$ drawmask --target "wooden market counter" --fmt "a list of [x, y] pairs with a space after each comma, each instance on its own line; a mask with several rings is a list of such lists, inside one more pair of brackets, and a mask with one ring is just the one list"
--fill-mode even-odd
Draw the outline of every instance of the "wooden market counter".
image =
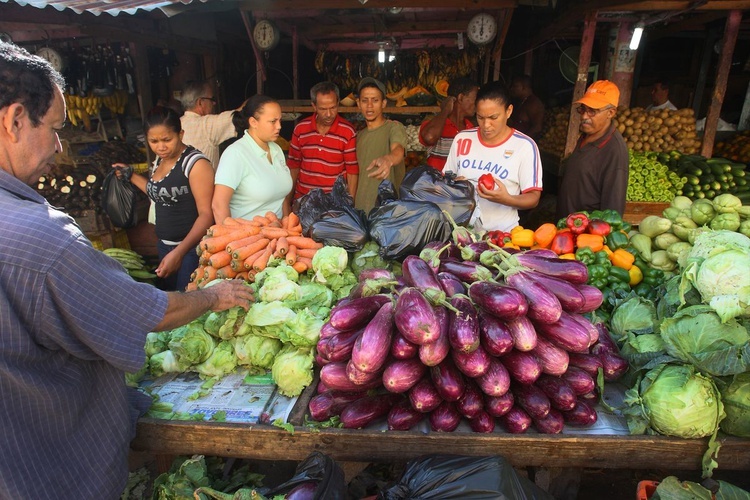
[[[459, 432], [424, 434], [420, 432], [331, 429], [313, 430], [298, 426], [293, 433], [268, 425], [178, 421], [143, 418], [138, 423], [137, 435], [132, 444], [133, 449], [163, 455], [190, 455], [194, 454], [262, 460], [303, 460], [313, 451], [320, 451], [337, 461], [356, 462], [404, 462], [424, 454], [445, 453], [478, 456], [500, 454], [516, 467], [637, 469], [648, 469], [701, 470], [701, 456], [706, 451], [707, 439], [690, 440], [660, 436], [603, 436], [515, 434], [498, 433], [484, 434]], [[750, 470], [750, 439], [723, 437], [718, 461], [720, 470]]]

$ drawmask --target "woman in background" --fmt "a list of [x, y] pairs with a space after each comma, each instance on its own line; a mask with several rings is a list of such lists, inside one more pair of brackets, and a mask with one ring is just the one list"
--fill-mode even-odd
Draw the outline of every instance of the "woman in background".
[[216, 174], [212, 208], [215, 220], [221, 222], [227, 217], [251, 219], [256, 215], [262, 215], [271, 210], [280, 218], [290, 213], [290, 202], [286, 199], [293, 186], [291, 175], [286, 163], [282, 149], [274, 142], [278, 139], [281, 126], [281, 107], [274, 99], [259, 94], [249, 99], [240, 112], [235, 114], [235, 123], [239, 131], [245, 131], [241, 138], [228, 147], [221, 156]]
[[[209, 161], [201, 152], [182, 142], [183, 133], [179, 116], [173, 109], [161, 107], [148, 114], [145, 121], [145, 130], [148, 144], [157, 157], [151, 169], [150, 178], [134, 173], [130, 179], [131, 183], [145, 193], [155, 203], [157, 246], [160, 262], [155, 272], [162, 280], [162, 287], [166, 290], [185, 290], [191, 275], [198, 266], [198, 257], [195, 248], [213, 222], [211, 204], [214, 188], [214, 171]], [[122, 163], [112, 165], [118, 167], [126, 167]]]

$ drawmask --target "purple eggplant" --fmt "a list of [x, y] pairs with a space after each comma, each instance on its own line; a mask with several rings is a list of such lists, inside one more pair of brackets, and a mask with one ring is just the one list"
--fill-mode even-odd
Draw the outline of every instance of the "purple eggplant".
[[513, 393], [516, 403], [522, 408], [534, 419], [546, 417], [549, 412], [551, 407], [550, 400], [540, 388], [532, 384], [527, 385], [519, 384], [513, 384], [511, 391]]
[[557, 434], [561, 433], [564, 427], [564, 418], [562, 413], [556, 409], [552, 408], [546, 416], [542, 418], [533, 418], [534, 425], [539, 432], [545, 434]]
[[513, 345], [516, 350], [524, 352], [532, 351], [536, 346], [539, 339], [533, 324], [529, 318], [525, 316], [522, 316], [517, 318], [506, 320], [507, 327], [513, 341]]
[[398, 402], [398, 396], [393, 394], [380, 394], [382, 395], [367, 396], [351, 403], [344, 408], [340, 414], [340, 418], [343, 428], [356, 429], [365, 427], [379, 418], [386, 416], [395, 402]]
[[530, 428], [533, 422], [530, 416], [523, 409], [518, 406], [513, 406], [506, 414], [501, 417], [501, 422], [509, 433], [519, 434], [524, 433]]
[[466, 383], [462, 374], [450, 359], [445, 359], [444, 361], [430, 369], [430, 376], [436, 390], [442, 399], [448, 401], [456, 401], [464, 394]]
[[527, 315], [529, 319], [542, 322], [553, 323], [559, 320], [562, 310], [562, 306], [555, 295], [539, 282], [534, 280], [534, 276], [530, 273], [524, 271], [520, 271], [509, 275], [504, 278], [507, 284], [521, 292], [525, 297], [528, 304], [528, 310]]
[[563, 412], [563, 417], [566, 424], [573, 426], [589, 426], [595, 424], [598, 418], [597, 414], [594, 408], [587, 403], [579, 400], [575, 407], [569, 411]]
[[412, 408], [407, 399], [392, 406], [387, 417], [387, 425], [389, 430], [409, 430], [417, 424], [424, 418], [424, 414]]
[[472, 243], [476, 240], [474, 236], [469, 229], [458, 225], [448, 211], [442, 210], [443, 213], [453, 227], [452, 233], [451, 233], [453, 241], [456, 245], [461, 246], [467, 245]]
[[569, 353], [570, 366], [578, 367], [586, 372], [594, 379], [596, 379], [598, 375], [598, 370], [604, 368], [601, 359], [595, 355], [587, 353]]
[[393, 273], [393, 272], [387, 269], [379, 268], [367, 268], [369, 269], [364, 269], [359, 273], [358, 279], [360, 282], [369, 279], [383, 279], [391, 281], [395, 280], [396, 278]]
[[579, 261], [567, 259], [552, 258], [521, 252], [512, 256], [510, 260], [514, 260], [520, 265], [548, 275], [560, 278], [574, 284], [585, 284], [588, 279], [588, 269], [586, 265]]
[[600, 349], [619, 354], [620, 350], [608, 330], [605, 324], [601, 322], [599, 322], [594, 325], [598, 332], [597, 345], [602, 347], [598, 348]]
[[362, 385], [355, 384], [348, 378], [347, 371], [347, 363], [341, 362], [333, 362], [323, 366], [320, 370], [320, 378], [322, 383], [330, 390], [337, 390], [351, 392], [359, 392], [375, 388], [382, 385], [382, 380], [378, 377], [370, 383]]
[[579, 290], [579, 286], [572, 284], [566, 280], [534, 271], [529, 271], [528, 274], [533, 277], [533, 280], [539, 283], [556, 296], [564, 310], [571, 313], [580, 311], [585, 306], [585, 299], [583, 295]]
[[478, 348], [480, 341], [478, 318], [476, 310], [470, 300], [464, 296], [457, 295], [451, 298], [450, 303], [455, 310], [448, 311], [449, 321], [448, 337], [451, 347], [456, 350], [466, 352], [472, 352]]
[[598, 340], [599, 332], [597, 328], [584, 316], [580, 314], [575, 313], [571, 313], [570, 315], [572, 319], [581, 325], [588, 332], [589, 338], [589, 347], [593, 346]]
[[489, 368], [491, 357], [480, 344], [474, 351], [467, 353], [463, 351], [453, 350], [451, 354], [457, 368], [465, 375], [470, 378], [475, 378], [484, 374]]
[[551, 375], [559, 376], [567, 371], [569, 364], [569, 356], [568, 352], [542, 337], [537, 339], [537, 345], [531, 352], [538, 360], [541, 366], [542, 372]]
[[426, 262], [417, 256], [411, 255], [405, 258], [402, 264], [402, 275], [408, 287], [413, 287], [421, 291], [431, 304], [436, 305], [444, 303], [446, 296], [442, 288], [435, 272]]
[[353, 362], [350, 359], [346, 364], [346, 374], [348, 379], [354, 384], [358, 386], [368, 386], [377, 383], [382, 383], [382, 377], [380, 372], [374, 372], [372, 373], [359, 370]]
[[469, 424], [472, 430], [473, 431], [479, 433], [493, 433], [495, 426], [495, 418], [490, 415], [485, 411], [481, 411], [476, 417], [469, 419]]
[[329, 363], [332, 362], [326, 358], [323, 357], [316, 353], [315, 358], [315, 366], [320, 367], [324, 366]]
[[316, 393], [319, 394], [327, 391], [330, 390], [323, 382], [324, 381], [320, 380], [319, 381], [316, 388]]
[[514, 344], [514, 340], [506, 323], [502, 320], [482, 310], [478, 313], [480, 333], [480, 346], [484, 347], [488, 354], [495, 356], [501, 356], [513, 349]]
[[477, 241], [461, 247], [461, 256], [462, 260], [467, 261], [479, 261], [479, 258], [482, 252], [490, 250], [489, 244], [485, 241]]
[[558, 258], [558, 256], [553, 250], [544, 248], [536, 248], [534, 249], [530, 249], [523, 252], [524, 254], [529, 255], [533, 255], [550, 258]]
[[501, 358], [503, 364], [506, 368], [513, 379], [522, 384], [533, 384], [541, 374], [541, 365], [538, 359], [532, 353], [513, 350]]
[[388, 301], [382, 305], [360, 336], [356, 340], [352, 351], [351, 362], [357, 369], [363, 372], [372, 373], [379, 371], [382, 367], [389, 353], [394, 327], [394, 307], [392, 302]]
[[399, 285], [397, 280], [394, 276], [393, 280], [384, 278], [360, 280], [351, 290], [348, 296], [349, 298], [354, 299], [372, 296], [386, 292], [392, 289], [395, 285]]
[[456, 409], [454, 404], [450, 402], [444, 401], [434, 410], [430, 413], [429, 418], [430, 426], [433, 431], [440, 432], [452, 432], [457, 428], [461, 420], [461, 414]]
[[578, 396], [592, 392], [596, 386], [594, 379], [586, 372], [578, 367], [570, 366], [566, 372], [562, 376], [562, 378]]
[[317, 346], [318, 354], [330, 362], [346, 361], [351, 357], [351, 353], [358, 336], [362, 334], [364, 329], [343, 332], [329, 337], [323, 340], [319, 341]]
[[331, 311], [329, 321], [332, 327], [342, 331], [357, 329], [363, 326], [369, 322], [381, 308], [383, 304], [391, 302], [391, 297], [387, 295], [375, 295], [370, 297], [364, 297], [351, 300], [343, 305], [339, 302]]
[[563, 311], [559, 320], [553, 323], [548, 323], [535, 320], [534, 325], [537, 333], [544, 336], [549, 340], [560, 347], [570, 352], [574, 352], [583, 353], [588, 352], [590, 343], [590, 336], [587, 328], [584, 327], [567, 313]]
[[484, 405], [484, 395], [479, 389], [473, 381], [467, 381], [463, 395], [456, 401], [456, 408], [463, 416], [470, 419], [478, 416], [483, 411]]
[[424, 247], [419, 254], [419, 258], [425, 261], [434, 272], [437, 273], [441, 260], [450, 257], [453, 253], [455, 258], [460, 257], [460, 252], [457, 247], [453, 250], [454, 246], [452, 242], [447, 242], [433, 241], [424, 246]]
[[428, 413], [438, 407], [443, 400], [434, 385], [428, 377], [425, 377], [409, 390], [408, 396], [411, 406], [416, 410], [423, 413]]
[[394, 336], [392, 341], [390, 351], [391, 356], [397, 359], [410, 359], [416, 357], [419, 351], [419, 346], [409, 341], [398, 331]]
[[349, 392], [330, 390], [316, 395], [311, 398], [308, 405], [311, 418], [317, 421], [324, 421], [334, 416], [339, 415], [346, 406], [356, 400], [366, 396], [366, 392]]
[[484, 408], [492, 417], [500, 417], [509, 412], [514, 405], [515, 401], [512, 392], [508, 391], [504, 395], [495, 397], [485, 395], [484, 400]]
[[603, 366], [604, 379], [607, 381], [613, 381], [617, 380], [621, 377], [628, 371], [629, 367], [628, 361], [616, 353], [608, 351], [600, 352], [599, 357]]
[[599, 289], [591, 285], [585, 284], [578, 284], [577, 288], [584, 298], [584, 305], [578, 312], [582, 314], [594, 311], [600, 307], [603, 301], [603, 294]]
[[489, 280], [494, 278], [492, 271], [478, 263], [471, 261], [462, 262], [447, 260], [442, 260], [439, 270], [441, 272], [447, 272], [454, 275], [463, 282], [470, 283]]
[[479, 281], [470, 285], [468, 292], [470, 297], [478, 307], [486, 312], [504, 320], [514, 319], [526, 315], [528, 308], [528, 303], [522, 293], [510, 287], [495, 282]]
[[284, 496], [285, 500], [314, 500], [316, 496], [318, 481], [306, 481], [297, 485]]
[[388, 363], [382, 375], [383, 385], [389, 392], [398, 393], [403, 393], [407, 391], [417, 383], [425, 374], [426, 368], [417, 357], [406, 360], [395, 360]]
[[440, 324], [432, 306], [424, 294], [417, 288], [408, 287], [400, 292], [395, 307], [393, 317], [399, 332], [409, 341], [418, 345], [428, 344], [436, 341], [440, 334]]
[[467, 290], [464, 284], [455, 276], [450, 273], [444, 272], [439, 272], [437, 275], [438, 280], [447, 297], [451, 297], [457, 294], [466, 294]]
[[544, 374], [543, 373], [535, 383], [545, 394], [549, 398], [551, 406], [558, 410], [565, 411], [570, 410], [575, 406], [577, 399], [577, 395], [569, 385], [562, 378]]
[[441, 306], [435, 306], [435, 313], [440, 325], [440, 334], [437, 340], [430, 344], [426, 344], [419, 346], [419, 358], [424, 365], [428, 366], [436, 366], [446, 358], [450, 350], [450, 345], [448, 337], [449, 319], [447, 310]]
[[509, 390], [510, 386], [510, 376], [509, 372], [503, 364], [496, 358], [491, 359], [489, 368], [485, 374], [475, 379], [475, 380], [484, 394], [496, 397], [501, 396]]
[[322, 325], [320, 333], [319, 340], [323, 340], [335, 335], [342, 333], [344, 331], [334, 328], [331, 324], [329, 320]]

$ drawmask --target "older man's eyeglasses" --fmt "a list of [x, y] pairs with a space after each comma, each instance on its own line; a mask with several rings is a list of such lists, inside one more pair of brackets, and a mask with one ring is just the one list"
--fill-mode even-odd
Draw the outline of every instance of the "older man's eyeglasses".
[[589, 117], [593, 117], [600, 113], [612, 108], [608, 107], [597, 109], [590, 108], [583, 105], [579, 105], [576, 109], [577, 113], [581, 115], [585, 114]]
[[217, 99], [214, 97], [210, 97], [202, 96], [204, 97], [200, 97], [200, 99], [205, 99], [210, 101], [215, 104], [217, 103]]

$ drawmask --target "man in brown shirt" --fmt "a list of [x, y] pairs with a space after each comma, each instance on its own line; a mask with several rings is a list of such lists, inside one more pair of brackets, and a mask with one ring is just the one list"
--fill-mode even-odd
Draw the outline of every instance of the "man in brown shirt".
[[624, 213], [628, 180], [628, 151], [624, 139], [613, 123], [619, 100], [619, 90], [613, 82], [601, 80], [593, 83], [580, 100], [576, 101], [578, 112], [581, 116], [580, 130], [582, 134], [575, 149], [562, 165], [562, 181], [558, 191], [557, 206], [557, 217], [561, 218], [573, 212], [609, 209], [617, 210], [620, 214]]

